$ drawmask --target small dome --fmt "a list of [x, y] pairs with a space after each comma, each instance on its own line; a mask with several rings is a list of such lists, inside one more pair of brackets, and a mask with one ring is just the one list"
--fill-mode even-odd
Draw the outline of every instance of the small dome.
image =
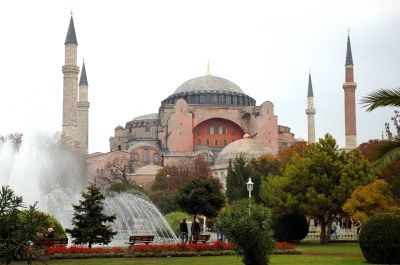
[[237, 93], [244, 94], [240, 87], [228, 80], [217, 76], [206, 75], [191, 79], [185, 82], [175, 90], [173, 94], [177, 94], [185, 92], [206, 91], [234, 92]]
[[162, 169], [162, 167], [158, 165], [151, 164], [142, 167], [136, 170], [133, 174], [134, 176], [137, 175], [148, 175], [155, 176], [158, 172], [158, 170]]
[[123, 127], [120, 125], [116, 127], [115, 130], [125, 130], [124, 127]]
[[216, 160], [215, 165], [225, 165], [229, 164], [229, 160], [233, 161], [237, 156], [243, 155], [246, 159], [250, 159], [257, 158], [265, 154], [274, 154], [275, 152], [269, 147], [253, 139], [247, 138], [237, 140], [231, 143], [224, 148], [219, 154]]
[[158, 113], [150, 113], [152, 114], [148, 114], [140, 116], [134, 118], [133, 121], [137, 121], [152, 120], [158, 120], [159, 118], [159, 117]]

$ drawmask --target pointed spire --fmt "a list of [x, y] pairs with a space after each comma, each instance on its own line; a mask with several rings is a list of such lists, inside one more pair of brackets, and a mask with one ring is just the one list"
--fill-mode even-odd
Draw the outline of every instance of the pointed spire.
[[83, 63], [81, 73], [79, 84], [79, 86], [84, 85], [88, 86], [87, 76], [86, 74], [85, 63], [83, 60]]
[[64, 44], [74, 44], [78, 45], [76, 36], [74, 24], [73, 17], [71, 14], [70, 24], [69, 25], [67, 34], [66, 39]]
[[313, 92], [312, 83], [311, 76], [311, 72], [309, 72], [308, 88], [308, 92], [307, 97], [313, 97]]
[[210, 68], [210, 64], [208, 61], [207, 66], [206, 76], [211, 76]]
[[346, 67], [348, 65], [353, 65], [353, 61], [352, 56], [351, 46], [349, 34], [349, 31], [348, 30], [347, 46], [346, 59], [346, 64], [345, 62]]

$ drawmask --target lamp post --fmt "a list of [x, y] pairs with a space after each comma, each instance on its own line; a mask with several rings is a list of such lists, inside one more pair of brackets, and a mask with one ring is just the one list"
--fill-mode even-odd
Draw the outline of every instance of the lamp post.
[[251, 193], [253, 189], [254, 184], [251, 179], [251, 177], [249, 177], [247, 184], [246, 182], [248, 193], [249, 191], [249, 199], [251, 199]]
[[167, 181], [167, 187], [168, 193], [170, 191], [169, 184], [169, 179], [170, 175], [168, 174], [166, 175]]
[[247, 184], [246, 182], [248, 193], [249, 191], [249, 216], [251, 213], [251, 193], [253, 189], [254, 184], [251, 180], [251, 177], [249, 177]]

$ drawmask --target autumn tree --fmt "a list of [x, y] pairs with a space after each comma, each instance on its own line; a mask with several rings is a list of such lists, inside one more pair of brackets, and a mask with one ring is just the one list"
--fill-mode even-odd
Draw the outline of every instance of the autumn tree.
[[377, 180], [372, 183], [365, 186], [360, 186], [355, 189], [351, 196], [346, 202], [343, 206], [343, 210], [354, 220], [362, 223], [366, 221], [369, 217], [373, 216], [379, 213], [389, 213], [400, 214], [400, 205], [396, 204], [391, 193], [391, 188], [389, 184], [383, 180]]
[[130, 162], [128, 158], [122, 157], [116, 157], [109, 161], [107, 162], [104, 168], [105, 172], [100, 176], [99, 181], [100, 181], [106, 185], [111, 185], [115, 183], [128, 183], [132, 182], [128, 179], [128, 175], [130, 167]]
[[321, 226], [320, 243], [327, 243], [330, 239], [330, 226], [334, 217], [344, 212], [340, 209], [344, 203], [351, 195], [356, 186], [369, 184], [373, 179], [373, 171], [368, 161], [361, 158], [360, 153], [350, 153], [343, 151], [339, 151], [336, 142], [333, 137], [328, 134], [314, 145], [311, 146], [302, 154], [295, 153], [288, 164], [284, 167], [282, 175], [271, 176], [262, 183], [260, 194], [266, 204], [272, 206], [275, 213], [290, 213], [296, 211], [302, 214], [317, 218]]
[[185, 185], [198, 177], [211, 177], [212, 175], [208, 163], [200, 156], [198, 156], [193, 159], [185, 159], [174, 165], [167, 165], [158, 171], [154, 182], [148, 194], [150, 198], [164, 215], [170, 212], [182, 210], [176, 200], [177, 191]]

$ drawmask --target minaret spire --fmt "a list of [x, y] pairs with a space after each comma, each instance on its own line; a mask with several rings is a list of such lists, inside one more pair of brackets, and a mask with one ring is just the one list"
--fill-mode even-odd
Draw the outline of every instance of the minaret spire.
[[85, 62], [83, 61], [80, 79], [79, 84], [79, 100], [77, 104], [78, 110], [78, 140], [84, 152], [88, 153], [88, 118], [90, 104], [88, 101], [88, 84], [86, 72]]
[[314, 116], [316, 112], [314, 106], [314, 100], [312, 84], [311, 75], [311, 70], [309, 73], [308, 84], [307, 103], [307, 107], [306, 112], [308, 119], [308, 143], [312, 144], [315, 143], [315, 121]]
[[350, 37], [348, 33], [347, 40], [346, 60], [345, 69], [345, 83], [343, 83], [344, 94], [345, 120], [345, 135], [346, 149], [351, 150], [357, 147], [356, 123], [356, 117], [355, 96], [355, 92], [357, 85], [354, 81], [354, 75], [353, 68], [354, 68], [351, 48]]
[[77, 43], [73, 19], [72, 15], [71, 17], [65, 42], [65, 62], [62, 68], [63, 76], [63, 108], [62, 131], [63, 135], [67, 138], [67, 140], [74, 144], [78, 141], [77, 100], [78, 102], [78, 80], [79, 68], [77, 65]]
[[66, 38], [64, 44], [74, 44], [78, 45], [77, 40], [76, 34], [75, 31], [74, 23], [72, 14], [72, 10], [71, 12], [71, 16], [69, 25]]

